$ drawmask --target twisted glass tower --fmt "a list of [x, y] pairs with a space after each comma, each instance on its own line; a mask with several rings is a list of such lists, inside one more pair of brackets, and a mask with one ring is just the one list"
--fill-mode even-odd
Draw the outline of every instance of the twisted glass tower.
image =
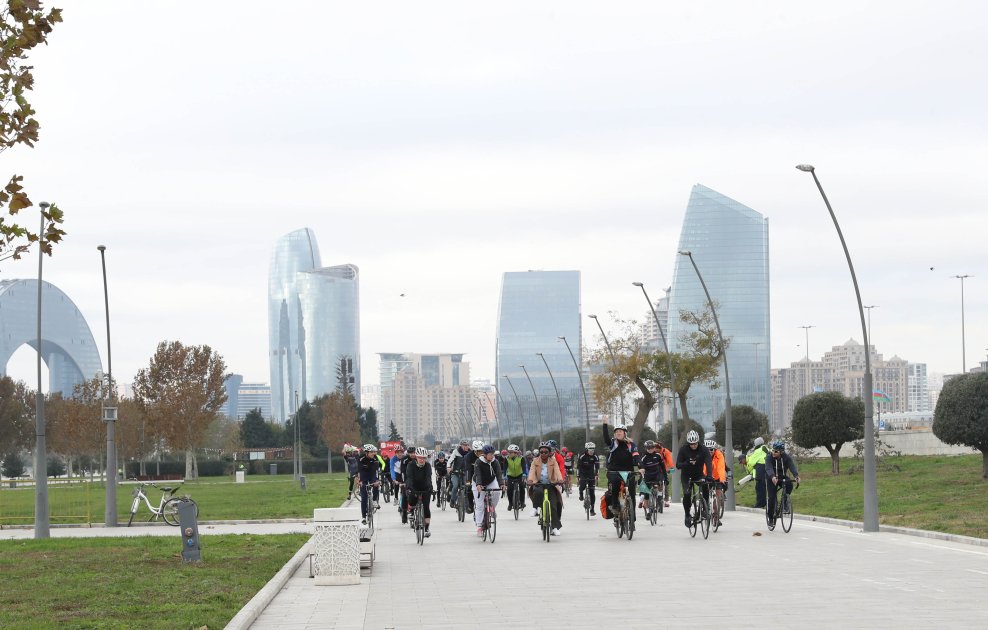
[[[686, 211], [679, 243], [679, 251], [691, 251], [714, 301], [724, 337], [730, 340], [727, 352], [733, 405], [749, 405], [768, 415], [770, 411], [770, 317], [768, 220], [756, 211], [698, 183], [693, 187]], [[696, 330], [678, 319], [682, 311], [703, 312], [707, 305], [703, 288], [689, 260], [677, 254], [669, 309], [670, 351], [679, 353], [683, 348], [683, 336]], [[689, 391], [688, 410], [691, 418], [710, 429], [724, 410], [723, 367], [720, 367], [720, 388], [714, 389], [702, 384], [694, 384]]]
[[272, 414], [275, 419], [284, 422], [297, 410], [295, 405], [335, 390], [337, 383], [337, 367], [342, 359], [350, 359], [348, 370], [356, 386], [354, 393], [359, 403], [359, 295], [358, 269], [352, 265], [321, 268], [319, 249], [313, 231], [307, 227], [285, 235], [277, 241], [272, 252], [269, 273], [268, 300], [269, 322], [269, 350]]
[[[560, 411], [546, 363], [557, 386], [562, 404], [562, 426], [582, 426], [584, 422], [583, 401], [578, 373], [566, 347], [558, 338], [565, 335], [578, 361], [582, 358], [581, 303], [580, 271], [529, 271], [504, 273], [500, 298], [496, 344], [496, 364], [497, 386], [509, 408], [506, 414], [502, 408], [498, 410], [498, 418], [511, 418], [511, 435], [523, 434], [521, 422], [506, 375], [515, 388], [522, 406], [527, 427], [524, 433], [532, 437], [540, 432], [538, 421], [540, 410], [543, 421], [542, 433], [557, 432], [560, 425]], [[525, 373], [519, 365], [525, 366], [538, 396], [537, 404]], [[545, 364], [537, 354], [543, 353]]]

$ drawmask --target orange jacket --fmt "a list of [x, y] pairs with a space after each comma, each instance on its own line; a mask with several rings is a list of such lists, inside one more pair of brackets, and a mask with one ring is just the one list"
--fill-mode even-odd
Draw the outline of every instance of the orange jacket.
[[664, 447], [660, 448], [660, 453], [662, 456], [667, 470], [675, 469], [675, 463], [672, 454], [670, 450]]
[[723, 453], [718, 449], [711, 449], [711, 453], [713, 473], [708, 472], [705, 465], [704, 473], [720, 482], [726, 482], [726, 464]]

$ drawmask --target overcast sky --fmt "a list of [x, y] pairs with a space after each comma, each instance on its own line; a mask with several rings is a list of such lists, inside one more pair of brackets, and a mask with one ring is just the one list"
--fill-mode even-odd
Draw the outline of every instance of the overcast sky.
[[[99, 243], [107, 248], [115, 377], [129, 383], [163, 339], [213, 346], [246, 380], [268, 382], [266, 292], [270, 250], [277, 237], [304, 226], [316, 231], [324, 265], [354, 263], [361, 271], [361, 346], [365, 385], [377, 381], [377, 352], [466, 352], [474, 378], [492, 378], [501, 272], [533, 269], [580, 269], [583, 312], [641, 319], [649, 312], [635, 280], [657, 297], [670, 282], [680, 227], [692, 184], [702, 183], [770, 217], [772, 366], [785, 367], [805, 354], [803, 325], [810, 325], [811, 356], [861, 335], [853, 290], [839, 241], [811, 177], [794, 169], [796, 163], [814, 163], [847, 237], [865, 304], [872, 304], [873, 339], [879, 351], [950, 373], [961, 368], [960, 274], [972, 274], [966, 285], [968, 368], [988, 353], [988, 209], [986, 117], [988, 110], [988, 8], [977, 2], [497, 2], [181, 2], [69, 1], [47, 47], [32, 56], [37, 86], [31, 98], [43, 127], [39, 145], [3, 153], [4, 171], [21, 173], [33, 200], [55, 201], [65, 210], [67, 238], [45, 262], [45, 277], [66, 292], [87, 317], [106, 361]], [[33, 381], [33, 352], [24, 346], [9, 367], [13, 376]], [[2, 278], [35, 277], [35, 256], [0, 266]], [[583, 320], [587, 343], [598, 344], [591, 321]]]

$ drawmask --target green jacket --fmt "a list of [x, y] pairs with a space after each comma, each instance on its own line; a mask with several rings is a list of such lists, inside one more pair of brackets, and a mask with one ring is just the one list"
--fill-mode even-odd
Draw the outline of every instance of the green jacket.
[[758, 464], [764, 464], [767, 456], [768, 456], [768, 451], [764, 445], [757, 447], [747, 456], [746, 463], [746, 467], [749, 474], [754, 475], [755, 467]]

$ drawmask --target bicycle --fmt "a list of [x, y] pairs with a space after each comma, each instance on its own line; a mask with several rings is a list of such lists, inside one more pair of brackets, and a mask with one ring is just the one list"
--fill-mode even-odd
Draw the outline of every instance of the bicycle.
[[380, 492], [383, 496], [385, 503], [390, 503], [393, 490], [391, 481], [390, 476], [386, 473], [382, 473], [384, 476], [381, 481], [381, 487]]
[[[708, 538], [710, 529], [711, 517], [710, 493], [712, 492], [710, 481], [693, 479], [691, 482], [691, 498], [690, 524], [689, 529], [691, 537], [696, 537], [698, 526], [705, 540]], [[703, 495], [703, 486], [707, 486], [708, 490], [707, 499]]]
[[538, 513], [538, 523], [540, 527], [543, 539], [548, 543], [551, 539], [552, 519], [552, 514], [551, 503], [549, 497], [549, 492], [554, 491], [553, 484], [545, 484], [539, 483], [532, 486], [538, 488], [542, 488], [543, 492], [543, 500]]
[[507, 484], [509, 488], [510, 497], [511, 497], [510, 501], [515, 520], [518, 520], [523, 507], [524, 499], [523, 478], [520, 477], [513, 481], [509, 477]]
[[[769, 531], [774, 531], [777, 520], [781, 520], [784, 532], [787, 533], [791, 530], [793, 517], [791, 494], [785, 492], [785, 483], [786, 479], [780, 479], [780, 483], [773, 488], [769, 486], [768, 491], [776, 491], [775, 514], [770, 516], [766, 505], [766, 520]], [[799, 487], [799, 482], [795, 481], [793, 491]], [[779, 490], [782, 490], [782, 498], [778, 497]]]
[[465, 485], [462, 473], [454, 472], [453, 474], [458, 476], [459, 482], [457, 489], [455, 502], [457, 510], [457, 517], [459, 522], [464, 522], [466, 513], [466, 492]]
[[496, 535], [496, 527], [497, 517], [491, 493], [495, 491], [484, 487], [482, 491], [484, 495], [483, 504], [484, 513], [481, 526], [483, 533], [483, 541], [489, 540], [493, 545]]
[[[590, 487], [584, 488], [582, 482], [578, 479], [582, 492], [584, 496], [583, 501], [583, 505], [587, 519], [589, 521], [594, 508], [593, 501], [591, 498]], [[588, 483], [592, 484], [594, 480], [590, 479]]]
[[[178, 506], [184, 501], [192, 502], [196, 507], [196, 517], [199, 513], [197, 504], [187, 496], [175, 497], [175, 493], [181, 488], [184, 481], [175, 486], [159, 486], [150, 482], [141, 482], [138, 487], [134, 490], [128, 526], [131, 526], [140, 505], [142, 499], [152, 513], [147, 522], [154, 522], [160, 517], [166, 523], [172, 526], [179, 526]], [[144, 489], [147, 485], [163, 491], [157, 507], [153, 507]]]
[[[366, 525], [367, 529], [371, 535], [375, 531], [374, 519], [374, 515], [377, 510], [377, 504], [373, 499], [373, 494], [371, 488], [366, 488], [366, 484], [361, 483], [360, 488], [361, 494], [366, 494], [367, 500]], [[381, 486], [381, 481], [370, 483], [372, 489], [375, 486]]]
[[721, 520], [724, 508], [724, 500], [720, 493], [719, 482], [715, 482], [710, 492], [711, 518], [711, 525], [714, 532], [716, 533], [721, 525]]
[[438, 478], [436, 491], [437, 501], [437, 505], [441, 510], [445, 511], [447, 503], [447, 491], [446, 487], [447, 483], [447, 478], [443, 476]]
[[634, 511], [635, 507], [632, 503], [627, 489], [629, 483], [636, 483], [634, 478], [629, 481], [629, 477], [636, 477], [638, 473], [627, 471], [617, 471], [622, 479], [619, 490], [618, 496], [615, 501], [619, 507], [617, 510], [617, 518], [613, 519], [616, 532], [619, 538], [626, 536], [629, 541], [633, 538], [635, 527]]
[[415, 532], [417, 544], [423, 545], [425, 537], [424, 512], [424, 502], [432, 499], [431, 498], [428, 491], [415, 491], [408, 493], [418, 495], [418, 500], [412, 512], [412, 518], [409, 519], [412, 528]]
[[664, 504], [665, 481], [647, 482], [649, 489], [649, 503], [648, 507], [645, 511], [645, 516], [652, 526], [657, 525], [657, 515], [663, 512]]

